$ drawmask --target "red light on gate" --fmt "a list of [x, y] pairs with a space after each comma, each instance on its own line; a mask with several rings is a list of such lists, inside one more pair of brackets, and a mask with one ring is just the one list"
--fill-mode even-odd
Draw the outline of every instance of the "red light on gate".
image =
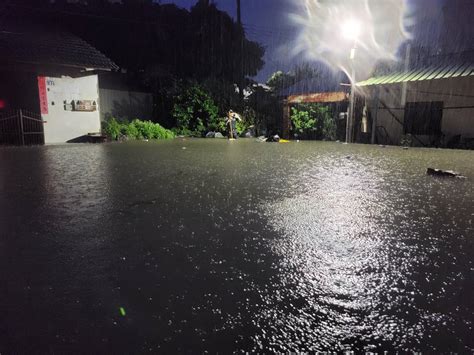
[[6, 108], [6, 102], [4, 100], [0, 99], [0, 109], [2, 109]]

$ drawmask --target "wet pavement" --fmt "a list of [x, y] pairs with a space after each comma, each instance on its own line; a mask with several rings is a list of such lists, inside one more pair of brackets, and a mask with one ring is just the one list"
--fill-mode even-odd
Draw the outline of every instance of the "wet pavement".
[[[173, 141], [93, 145], [75, 145], [22, 148], [0, 148], [0, 353], [55, 353], [74, 352], [97, 353], [276, 351], [314, 351], [319, 350], [461, 352], [474, 352], [473, 324], [474, 318], [474, 151], [399, 148], [315, 142], [281, 144], [259, 143], [252, 140], [178, 140]], [[459, 170], [466, 180], [426, 176], [426, 167]]]

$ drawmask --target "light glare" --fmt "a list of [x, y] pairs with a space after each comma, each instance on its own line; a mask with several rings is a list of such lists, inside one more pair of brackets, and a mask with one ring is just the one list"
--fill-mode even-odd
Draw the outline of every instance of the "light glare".
[[352, 40], [356, 40], [359, 36], [361, 27], [359, 22], [354, 20], [350, 20], [343, 24], [342, 33], [344, 38]]

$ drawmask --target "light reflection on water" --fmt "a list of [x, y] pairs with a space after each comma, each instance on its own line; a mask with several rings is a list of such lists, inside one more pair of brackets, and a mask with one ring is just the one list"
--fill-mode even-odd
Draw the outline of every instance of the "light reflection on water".
[[[259, 313], [256, 323], [277, 325], [269, 340], [265, 334], [254, 337], [261, 347], [270, 345], [275, 351], [290, 350], [362, 349], [367, 351], [387, 349], [414, 350], [426, 349], [428, 344], [436, 344], [430, 350], [435, 350], [439, 344], [446, 347], [452, 329], [464, 323], [472, 331], [472, 301], [458, 295], [456, 290], [449, 296], [442, 287], [435, 300], [432, 292], [438, 288], [435, 280], [441, 270], [458, 269], [452, 280], [465, 285], [462, 279], [473, 271], [469, 255], [461, 252], [468, 265], [458, 264], [440, 242], [446, 233], [460, 249], [467, 246], [472, 251], [472, 239], [465, 245], [465, 236], [474, 236], [471, 222], [474, 206], [471, 183], [435, 180], [411, 176], [409, 169], [424, 170], [411, 164], [421, 162], [414, 152], [409, 154], [417, 162], [398, 161], [389, 156], [370, 159], [356, 150], [355, 155], [341, 156], [328, 155], [300, 166], [297, 178], [290, 187], [295, 195], [264, 206], [266, 218], [281, 236], [271, 242], [272, 251], [280, 257], [280, 284], [277, 292], [269, 296], [272, 306]], [[444, 312], [432, 312], [430, 308], [437, 308], [441, 298], [445, 304]], [[459, 197], [455, 192], [460, 186], [463, 191]], [[442, 340], [430, 339], [437, 333]], [[467, 314], [455, 314], [464, 308]], [[438, 193], [436, 197], [431, 195], [433, 189]], [[387, 153], [394, 156], [394, 150]], [[431, 265], [425, 269], [422, 264]]]
[[[474, 347], [471, 337], [474, 308], [473, 282], [474, 158], [473, 152], [392, 148], [313, 142], [270, 144], [251, 141], [177, 140], [172, 142], [87, 145], [0, 150], [0, 197], [0, 268], [7, 271], [0, 278], [7, 291], [0, 289], [0, 350], [23, 352], [40, 350], [61, 352], [82, 349], [101, 351], [161, 351], [166, 352], [260, 350], [272, 351], [307, 350], [377, 350], [468, 351]], [[437, 179], [424, 175], [427, 166], [460, 170], [468, 180]], [[118, 316], [118, 306], [127, 309], [127, 317]]]

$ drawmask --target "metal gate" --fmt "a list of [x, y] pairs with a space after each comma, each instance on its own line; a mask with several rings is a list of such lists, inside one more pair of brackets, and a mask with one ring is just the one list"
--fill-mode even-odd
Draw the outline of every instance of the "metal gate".
[[17, 110], [12, 110], [0, 112], [0, 145], [40, 145], [44, 144], [44, 138], [43, 121], [40, 114], [21, 109], [15, 109]]

